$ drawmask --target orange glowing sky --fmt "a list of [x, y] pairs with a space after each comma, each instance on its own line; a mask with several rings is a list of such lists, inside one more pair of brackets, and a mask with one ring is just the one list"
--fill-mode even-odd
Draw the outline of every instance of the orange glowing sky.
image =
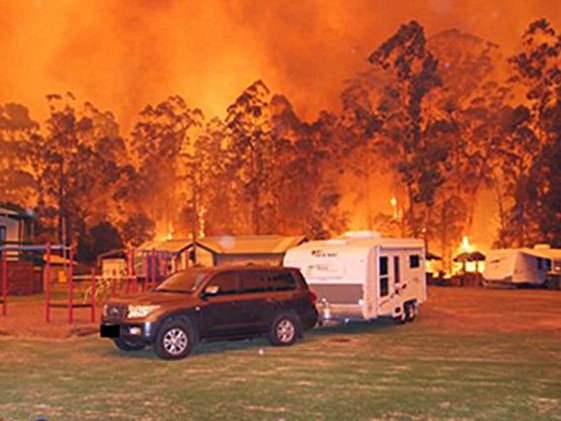
[[414, 19], [424, 25], [428, 37], [445, 29], [456, 28], [499, 44], [506, 56], [515, 51], [523, 31], [532, 20], [545, 16], [557, 30], [561, 30], [561, 0], [393, 0], [274, 0], [261, 2], [250, 0], [0, 0], [0, 50], [2, 58], [0, 92], [0, 104], [18, 102], [28, 106], [34, 119], [43, 120], [47, 112], [45, 94], [71, 92], [81, 101], [90, 101], [103, 110], [111, 110], [126, 128], [143, 106], [163, 100], [172, 94], [182, 95], [190, 105], [202, 108], [207, 117], [224, 115], [225, 110], [245, 88], [257, 79], [263, 79], [273, 91], [287, 95], [300, 115], [306, 119], [314, 119], [320, 109], [336, 109], [343, 81], [367, 66], [366, 57], [382, 42], [394, 33], [401, 23]]

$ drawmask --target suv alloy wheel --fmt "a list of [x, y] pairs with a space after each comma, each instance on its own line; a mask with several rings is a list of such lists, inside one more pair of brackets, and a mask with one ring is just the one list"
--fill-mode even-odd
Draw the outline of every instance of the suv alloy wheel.
[[189, 322], [181, 320], [170, 320], [163, 323], [156, 336], [154, 347], [155, 351], [160, 358], [165, 359], [179, 359], [187, 357], [192, 350], [194, 339], [194, 334], [192, 326]]
[[276, 317], [271, 325], [268, 339], [271, 344], [277, 346], [283, 346], [292, 345], [300, 334], [300, 322], [298, 316], [290, 313], [281, 313]]

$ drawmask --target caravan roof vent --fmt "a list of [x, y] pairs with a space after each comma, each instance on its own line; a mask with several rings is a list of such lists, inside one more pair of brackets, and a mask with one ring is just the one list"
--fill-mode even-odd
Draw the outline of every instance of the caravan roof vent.
[[381, 236], [380, 232], [374, 231], [347, 231], [343, 236], [343, 237], [350, 238], [380, 238]]
[[534, 247], [534, 249], [549, 249], [551, 248], [549, 244], [541, 243], [543, 244], [536, 244]]

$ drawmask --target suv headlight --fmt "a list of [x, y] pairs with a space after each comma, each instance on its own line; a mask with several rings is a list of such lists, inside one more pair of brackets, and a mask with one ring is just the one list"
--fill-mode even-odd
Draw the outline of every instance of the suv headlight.
[[160, 306], [158, 305], [129, 305], [128, 307], [128, 311], [127, 318], [143, 318], [147, 316], [156, 310], [160, 308]]

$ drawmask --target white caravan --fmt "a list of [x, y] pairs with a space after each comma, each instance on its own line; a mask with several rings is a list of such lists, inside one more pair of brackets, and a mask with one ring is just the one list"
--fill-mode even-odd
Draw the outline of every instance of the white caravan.
[[379, 233], [372, 232], [348, 233], [344, 237], [328, 240], [308, 242], [287, 251], [282, 264], [300, 269], [313, 292], [317, 295], [317, 304], [321, 322], [332, 320], [370, 320], [382, 316], [390, 316], [401, 322], [413, 320], [417, 313], [419, 304], [426, 300], [425, 252], [424, 241], [416, 239], [382, 238]]
[[482, 274], [485, 286], [519, 286], [524, 285], [545, 286], [550, 277], [561, 275], [561, 249], [553, 249], [543, 245], [538, 245], [532, 248], [498, 249], [490, 250], [486, 257], [485, 268]]

